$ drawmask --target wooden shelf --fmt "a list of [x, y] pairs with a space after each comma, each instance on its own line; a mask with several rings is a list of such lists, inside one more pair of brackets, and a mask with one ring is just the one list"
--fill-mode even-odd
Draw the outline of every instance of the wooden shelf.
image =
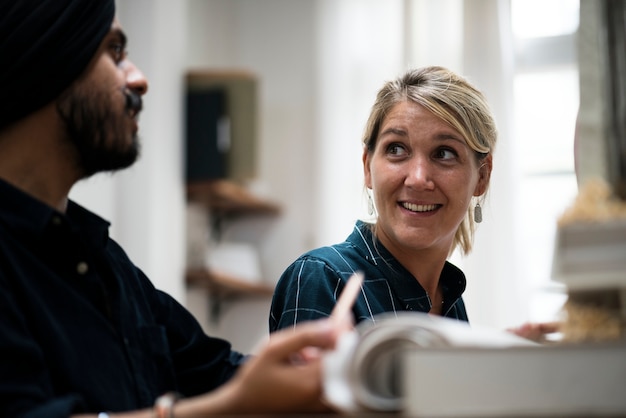
[[253, 195], [245, 188], [231, 181], [225, 180], [208, 180], [206, 181], [192, 182], [187, 184], [187, 199], [191, 201], [203, 203], [216, 215], [233, 215], [256, 214], [265, 214], [274, 215], [280, 213], [280, 207], [275, 203], [265, 200]]
[[223, 273], [202, 268], [193, 268], [186, 271], [186, 281], [188, 285], [201, 287], [209, 290], [214, 297], [222, 299], [225, 298], [232, 298], [242, 296], [271, 296], [273, 293], [273, 287], [260, 283], [251, 283]]

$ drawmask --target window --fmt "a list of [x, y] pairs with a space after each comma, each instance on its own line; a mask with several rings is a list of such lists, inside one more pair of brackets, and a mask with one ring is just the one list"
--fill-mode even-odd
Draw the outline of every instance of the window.
[[557, 219], [578, 193], [574, 166], [574, 134], [579, 101], [579, 89], [576, 38], [579, 15], [579, 0], [511, 0], [511, 20], [515, 43], [514, 108], [514, 139], [519, 157], [521, 209], [519, 223], [523, 226], [518, 237], [522, 272], [526, 288], [529, 292], [529, 320], [534, 321], [553, 320], [566, 298], [563, 287], [551, 281], [552, 258]]

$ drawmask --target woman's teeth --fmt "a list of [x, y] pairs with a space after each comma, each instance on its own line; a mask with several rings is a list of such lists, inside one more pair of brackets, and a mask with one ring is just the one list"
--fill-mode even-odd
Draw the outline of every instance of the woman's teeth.
[[414, 212], [425, 212], [432, 211], [436, 209], [437, 205], [432, 204], [428, 205], [421, 205], [409, 203], [402, 203], [402, 206], [407, 209]]

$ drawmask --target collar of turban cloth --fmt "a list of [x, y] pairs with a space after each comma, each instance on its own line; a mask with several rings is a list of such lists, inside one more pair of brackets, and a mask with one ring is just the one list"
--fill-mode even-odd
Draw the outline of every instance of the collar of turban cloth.
[[0, 129], [41, 108], [52, 101], [82, 74], [93, 57], [104, 37], [110, 30], [115, 14], [115, 0], [0, 0], [0, 106]]

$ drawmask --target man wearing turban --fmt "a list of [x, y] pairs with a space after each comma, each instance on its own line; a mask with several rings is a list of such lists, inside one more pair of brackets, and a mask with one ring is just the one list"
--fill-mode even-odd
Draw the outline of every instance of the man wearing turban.
[[[229, 342], [207, 336], [189, 312], [168, 295], [156, 289], [108, 234], [109, 223], [67, 198], [73, 184], [96, 173], [129, 167], [138, 157], [137, 120], [148, 85], [143, 73], [126, 57], [126, 37], [115, 17], [114, 0], [0, 0], [0, 175], [0, 409], [1, 417], [26, 417], [113, 416], [123, 411], [125, 417], [193, 417], [224, 413], [300, 411], [325, 409], [320, 401], [320, 358], [311, 354], [310, 345], [325, 349], [334, 345], [338, 330], [327, 322], [310, 323], [294, 332], [275, 334], [256, 356], [248, 358], [232, 350]], [[176, 403], [173, 392], [183, 396]]]

